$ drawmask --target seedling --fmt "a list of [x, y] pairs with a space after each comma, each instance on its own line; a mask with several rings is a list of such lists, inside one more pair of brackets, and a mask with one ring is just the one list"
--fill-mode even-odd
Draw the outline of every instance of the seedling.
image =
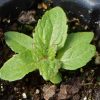
[[15, 55], [6, 62], [0, 70], [0, 78], [5, 80], [12, 81], [18, 80], [23, 78], [24, 76], [30, 72], [37, 70], [38, 70], [45, 80], [50, 81], [55, 84], [61, 82], [61, 75], [59, 71], [59, 69], [74, 70], [75, 70], [84, 66], [88, 63], [95, 54], [95, 46], [90, 44], [91, 41], [93, 37], [93, 33], [91, 32], [83, 32], [73, 33], [68, 35], [67, 33], [68, 25], [65, 23], [67, 23], [67, 19], [65, 14], [61, 7], [56, 7], [48, 11], [43, 15], [42, 19], [39, 20], [37, 25], [35, 29], [35, 33], [33, 33], [33, 38], [30, 37], [22, 33], [14, 32], [6, 32], [5, 35], [5, 40], [7, 44], [15, 53]]

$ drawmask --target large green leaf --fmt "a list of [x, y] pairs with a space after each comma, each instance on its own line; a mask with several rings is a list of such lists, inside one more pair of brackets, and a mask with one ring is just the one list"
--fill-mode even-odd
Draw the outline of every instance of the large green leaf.
[[65, 44], [64, 47], [66, 47], [66, 49], [67, 49], [80, 43], [81, 42], [86, 42], [84, 43], [89, 44], [92, 40], [94, 36], [93, 32], [76, 32], [78, 33], [73, 33], [69, 34]]
[[72, 47], [67, 50], [66, 50], [61, 59], [62, 63], [63, 61], [63, 66], [61, 66], [65, 69], [70, 70], [75, 70], [82, 67], [83, 66], [87, 64], [87, 61], [88, 63], [95, 54], [95, 50], [96, 52], [95, 47], [96, 46], [91, 45], [87, 43], [88, 44], [80, 42], [79, 44]]
[[69, 34], [66, 40], [64, 47], [59, 50], [58, 53], [57, 57], [60, 58], [61, 58], [61, 57], [65, 51], [74, 46], [79, 45], [80, 45], [80, 49], [81, 47], [80, 42], [88, 44], [90, 43], [94, 36], [93, 32], [76, 32], [78, 33], [73, 33]]
[[13, 57], [6, 62], [0, 70], [0, 78], [5, 80], [12, 81], [18, 80], [22, 78], [27, 74], [32, 71], [36, 70], [36, 66], [34, 65], [36, 65], [32, 57], [32, 55], [30, 51], [27, 51], [23, 52], [24, 53], [14, 55]]
[[35, 29], [35, 33], [33, 34], [34, 40], [34, 46], [40, 49], [43, 49], [43, 46], [44, 44], [47, 49], [48, 49], [48, 48], [53, 46], [56, 45], [57, 49], [59, 49], [63, 47], [67, 36], [67, 24], [66, 26], [67, 20], [65, 19], [67, 19], [65, 14], [63, 10], [59, 7], [56, 7], [46, 12], [43, 16], [41, 20], [39, 20], [37, 25]]
[[93, 33], [91, 32], [77, 32], [79, 33], [69, 34], [69, 35], [66, 41], [66, 43], [64, 47], [58, 52], [58, 56], [56, 57], [61, 58], [61, 60], [63, 63], [63, 68], [69, 70], [74, 70], [79, 68], [87, 64], [95, 54], [95, 46], [91, 45], [90, 43], [93, 38]]
[[32, 38], [24, 34], [18, 32], [8, 31], [10, 32], [6, 32], [5, 35], [5, 40], [7, 44], [14, 52], [19, 53], [24, 52], [26, 50], [31, 50], [32, 48], [33, 42]]

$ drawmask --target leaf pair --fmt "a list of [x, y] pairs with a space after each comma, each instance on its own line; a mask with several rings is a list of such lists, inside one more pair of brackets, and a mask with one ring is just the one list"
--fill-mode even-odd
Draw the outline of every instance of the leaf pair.
[[67, 39], [65, 45], [58, 53], [58, 56], [56, 57], [61, 58], [59, 59], [63, 62], [63, 66], [62, 68], [69, 70], [75, 70], [82, 67], [82, 66], [86, 65], [89, 60], [91, 60], [91, 59], [95, 53], [96, 49], [95, 51], [95, 46], [90, 44], [90, 43], [93, 38], [93, 33], [91, 32], [80, 32], [76, 33], [73, 33], [67, 36], [69, 37]]
[[32, 38], [27, 36], [24, 34], [23, 34], [16, 32], [7, 32], [6, 34], [5, 32], [5, 37], [7, 45], [14, 51], [15, 51], [16, 54], [6, 62], [0, 70], [0, 78], [3, 78], [1, 79], [12, 81], [20, 79], [30, 72], [36, 69], [37, 68], [33, 66], [36, 64], [34, 64], [32, 55], [31, 50], [32, 52], [32, 46], [33, 42]]
[[66, 15], [60, 7], [56, 7], [48, 11], [43, 15], [42, 19], [39, 20], [37, 25], [35, 29], [35, 33], [33, 33], [33, 38], [30, 37], [24, 34], [16, 32], [6, 32], [5, 35], [5, 39], [7, 44], [16, 54], [10, 59], [6, 62], [0, 70], [0, 78], [3, 78], [1, 79], [12, 81], [20, 79], [30, 72], [35, 70], [38, 69], [40, 73], [43, 77], [45, 80], [49, 80], [54, 83], [59, 83], [61, 80], [61, 74], [59, 73], [59, 69], [62, 68], [70, 70], [74, 70], [79, 68], [83, 66], [94, 56], [95, 52], [95, 47], [92, 45], [90, 43], [93, 37], [93, 33], [91, 32], [85, 32], [77, 33], [73, 33], [67, 36], [67, 30], [68, 26], [66, 25], [67, 21]]
[[[37, 54], [35, 56], [39, 55], [38, 56], [38, 61], [40, 65], [39, 64], [39, 69], [40, 73], [43, 77], [45, 80], [49, 80], [51, 81], [54, 76], [55, 78], [55, 80], [53, 80], [53, 83], [57, 83], [60, 82], [61, 78], [58, 78], [58, 73], [61, 66], [61, 62], [58, 60], [60, 59], [56, 59], [56, 55], [57, 51], [63, 47], [65, 43], [67, 35], [67, 30], [68, 26], [66, 25], [67, 21], [66, 16], [62, 9], [58, 7], [55, 8], [51, 10], [46, 12], [44, 16], [43, 16], [41, 20], [39, 20], [36, 28], [35, 29], [35, 33], [33, 34], [34, 40], [33, 39], [34, 43], [35, 53], [33, 54]], [[60, 79], [59, 81], [58, 79], [59, 79]]]

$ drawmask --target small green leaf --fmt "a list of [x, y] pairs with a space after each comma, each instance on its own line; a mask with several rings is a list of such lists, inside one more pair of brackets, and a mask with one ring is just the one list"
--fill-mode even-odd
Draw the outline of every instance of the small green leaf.
[[[75, 46], [67, 50], [62, 57], [61, 60], [63, 63], [63, 68], [69, 70], [75, 70], [82, 67], [88, 63], [95, 54], [95, 50], [96, 52], [95, 47], [95, 46], [83, 43], [80, 43], [80, 45]], [[80, 46], [81, 44], [81, 48]]]
[[[51, 80], [52, 78], [53, 83], [58, 81], [62, 81], [60, 80], [60, 77], [58, 78], [58, 75], [57, 74], [58, 74], [58, 72], [61, 66], [61, 62], [59, 60], [53, 60], [52, 62], [51, 60], [45, 59], [44, 60], [41, 60], [41, 62], [39, 62], [41, 64], [39, 65], [39, 71], [40, 71], [40, 73], [43, 77], [45, 80]], [[53, 78], [53, 77], [57, 77], [57, 78]], [[55, 80], [54, 80], [55, 79]], [[59, 80], [58, 80], [59, 79]]]
[[39, 49], [44, 49], [42, 48], [44, 44], [47, 49], [53, 46], [53, 45], [57, 45], [57, 50], [63, 47], [67, 36], [67, 28], [68, 26], [66, 25], [67, 21], [66, 19], [67, 19], [65, 14], [63, 10], [59, 7], [56, 7], [46, 12], [43, 16], [41, 20], [39, 20], [37, 25], [35, 29], [35, 33], [33, 34], [34, 36], [34, 46], [36, 46], [37, 48], [37, 46], [41, 48]]
[[48, 49], [48, 58], [52, 60], [54, 60], [56, 56], [57, 50], [57, 46], [55, 45], [53, 46], [52, 47]]
[[32, 55], [30, 51], [27, 51], [23, 52], [24, 53], [14, 55], [13, 57], [6, 62], [0, 70], [0, 78], [5, 80], [12, 81], [18, 80], [22, 78], [27, 74], [32, 71], [36, 70], [36, 67], [34, 61], [32, 57]]
[[6, 32], [5, 35], [5, 40], [8, 46], [16, 53], [20, 53], [25, 51], [26, 50], [31, 50], [32, 48], [33, 42], [32, 38], [24, 34], [18, 32], [8, 31], [10, 32]]

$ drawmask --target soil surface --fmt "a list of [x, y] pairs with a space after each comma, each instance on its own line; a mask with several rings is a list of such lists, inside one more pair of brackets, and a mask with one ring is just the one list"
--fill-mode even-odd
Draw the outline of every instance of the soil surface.
[[[42, 75], [41, 77], [38, 71], [37, 71], [30, 73], [20, 80], [12, 82], [5, 81], [0, 79], [0, 100], [100, 100], [100, 52], [97, 51], [97, 53], [95, 57], [85, 66], [82, 68], [75, 71], [61, 71], [63, 77], [63, 81], [59, 84], [55, 85], [50, 82], [43, 80]], [[23, 11], [20, 13], [18, 18], [10, 23], [6, 22], [0, 22], [0, 67], [14, 54], [6, 44], [5, 41], [4, 36], [4, 32], [7, 31], [12, 30], [25, 33], [26, 34], [31, 36], [38, 19], [41, 18], [41, 17], [46, 10], [52, 7], [53, 6], [48, 3], [46, 4], [43, 2], [38, 4], [37, 10], [33, 9], [27, 12]], [[93, 39], [93, 42], [96, 46], [97, 48], [97, 44]]]

